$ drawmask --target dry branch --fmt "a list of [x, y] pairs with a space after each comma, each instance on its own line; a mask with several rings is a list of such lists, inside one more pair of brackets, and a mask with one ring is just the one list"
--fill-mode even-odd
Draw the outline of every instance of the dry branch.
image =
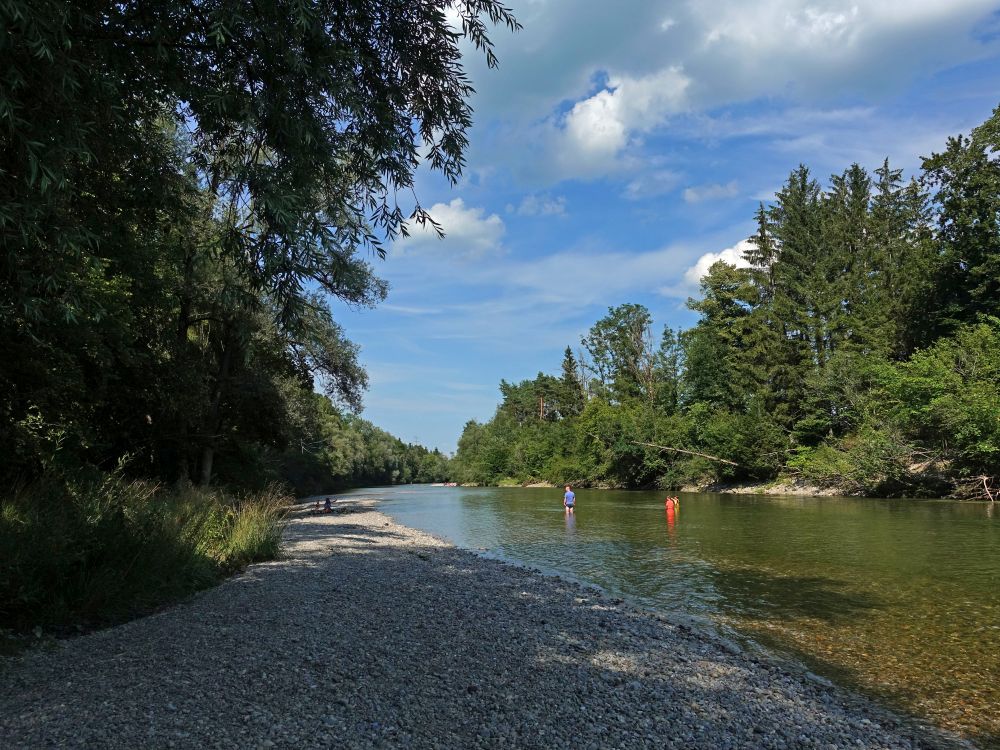
[[[634, 445], [640, 445], [675, 452], [702, 457], [707, 459], [716, 461], [742, 468], [741, 465], [733, 461], [721, 458], [698, 452], [638, 441], [628, 441]], [[587, 434], [599, 441], [606, 442], [594, 433], [588, 432]]]
[[726, 459], [721, 458], [698, 452], [675, 448], [637, 441], [631, 441], [633, 444], [651, 447], [663, 450], [675, 452], [702, 457], [711, 460], [720, 462], [734, 466], [740, 467], [740, 464]]

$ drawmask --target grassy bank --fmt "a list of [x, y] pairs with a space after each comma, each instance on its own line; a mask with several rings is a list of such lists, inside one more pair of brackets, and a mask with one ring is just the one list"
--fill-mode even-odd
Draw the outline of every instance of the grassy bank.
[[59, 630], [98, 627], [136, 616], [211, 585], [249, 563], [277, 556], [284, 514], [291, 499], [277, 486], [258, 492], [236, 495], [198, 489], [166, 490], [154, 484], [109, 476], [82, 484], [45, 480], [13, 491], [0, 502], [0, 629], [23, 632], [36, 628]]

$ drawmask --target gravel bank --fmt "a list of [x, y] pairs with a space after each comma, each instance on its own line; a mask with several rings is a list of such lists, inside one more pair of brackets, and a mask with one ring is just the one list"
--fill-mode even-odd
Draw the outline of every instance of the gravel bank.
[[257, 748], [263, 747], [432, 748], [515, 747], [536, 748], [920, 748], [952, 745], [944, 734], [902, 723], [881, 709], [780, 665], [734, 651], [724, 643], [605, 597], [591, 589], [462, 551], [420, 532], [398, 525], [363, 502], [340, 514], [298, 517], [288, 525], [286, 559], [258, 566], [167, 612], [0, 662], [0, 746], [7, 748], [76, 747], [164, 747]]

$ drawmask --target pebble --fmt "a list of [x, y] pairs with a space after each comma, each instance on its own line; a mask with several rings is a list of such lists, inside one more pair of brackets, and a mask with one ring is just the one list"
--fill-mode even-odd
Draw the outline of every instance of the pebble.
[[61, 747], [296, 748], [486, 747], [563, 748], [882, 748], [893, 749], [962, 746], [958, 739], [891, 713], [806, 672], [745, 651], [700, 626], [676, 624], [575, 583], [457, 549], [426, 534], [396, 524], [367, 501], [326, 516], [297, 516], [288, 525], [282, 559], [257, 565], [174, 608], [118, 627], [78, 637], [53, 650], [39, 649], [0, 659], [0, 735], [4, 749]]

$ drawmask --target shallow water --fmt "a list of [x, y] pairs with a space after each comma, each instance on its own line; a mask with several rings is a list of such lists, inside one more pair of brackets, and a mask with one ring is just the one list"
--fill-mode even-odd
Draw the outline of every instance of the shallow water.
[[814, 670], [861, 688], [986, 745], [1000, 745], [1000, 615], [1000, 508], [987, 504], [932, 501], [682, 494], [680, 509], [670, 517], [663, 505], [664, 493], [579, 490], [576, 516], [564, 515], [559, 489], [457, 488], [409, 486], [377, 490], [387, 500], [382, 508], [400, 522], [445, 537], [456, 544], [592, 582], [649, 608], [711, 617], [771, 647], [804, 659]]

